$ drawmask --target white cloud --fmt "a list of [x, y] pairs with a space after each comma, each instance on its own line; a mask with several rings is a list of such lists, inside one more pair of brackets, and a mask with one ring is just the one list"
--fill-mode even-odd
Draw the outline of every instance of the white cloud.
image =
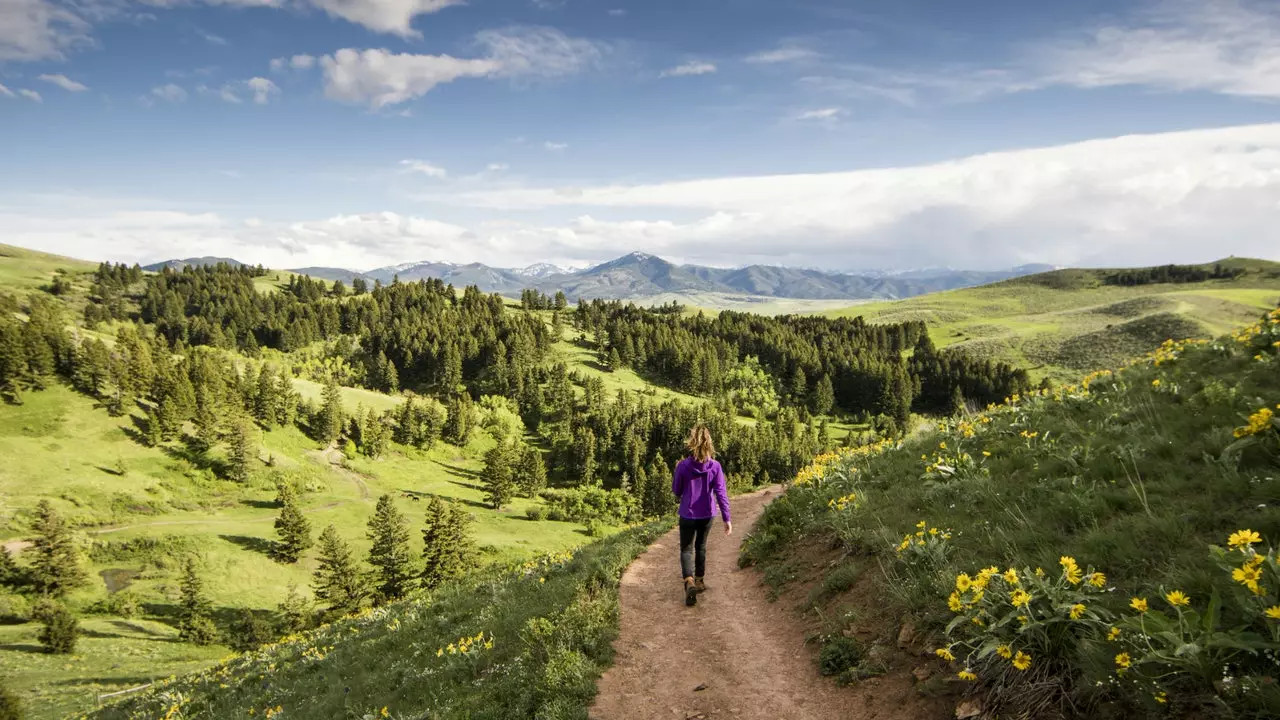
[[553, 28], [516, 26], [497, 30], [482, 31], [476, 35], [476, 42], [486, 50], [486, 55], [499, 64], [501, 75], [553, 77], [569, 75], [584, 71], [600, 63], [609, 48], [604, 44], [568, 36]]
[[608, 10], [608, 15], [615, 17], [621, 17], [627, 15], [627, 10], [620, 8], [615, 8]]
[[18, 94], [34, 101], [41, 104], [43, 100], [41, 95], [37, 92], [29, 89], [18, 89]]
[[170, 83], [165, 85], [152, 88], [151, 93], [154, 96], [171, 103], [176, 103], [184, 101], [188, 95], [186, 91], [181, 87], [175, 84]]
[[508, 28], [478, 33], [475, 42], [486, 50], [486, 57], [466, 59], [445, 55], [423, 55], [407, 53], [393, 53], [384, 49], [342, 49], [318, 59], [325, 76], [325, 95], [331, 99], [354, 104], [367, 104], [376, 109], [404, 102], [426, 94], [438, 85], [466, 77], [553, 77], [578, 72], [597, 62], [603, 53], [602, 47], [589, 41], [570, 38], [556, 30], [544, 28]]
[[708, 74], [717, 72], [717, 66], [711, 63], [696, 61], [691, 61], [686, 63], [666, 69], [660, 73], [660, 77], [669, 77], [690, 76]]
[[255, 104], [267, 104], [271, 96], [280, 94], [280, 89], [275, 83], [268, 79], [260, 77], [254, 77], [244, 82], [246, 86], [252, 93]]
[[58, 86], [70, 92], [81, 92], [87, 90], [87, 86], [73, 80], [62, 74], [43, 74], [38, 76], [38, 79]]
[[223, 37], [203, 31], [197, 31], [199, 35], [209, 43], [209, 44], [219, 46], [224, 46], [228, 44], [228, 41]]
[[65, 7], [48, 0], [4, 0], [0, 5], [0, 61], [26, 61], [64, 58], [66, 51], [91, 43], [88, 34], [89, 24], [79, 16]]
[[270, 61], [270, 67], [273, 72], [280, 72], [287, 68], [298, 70], [304, 70], [312, 68], [316, 64], [317, 58], [308, 54], [297, 54], [290, 57], [285, 57], [275, 58]]
[[746, 62], [757, 64], [775, 64], [796, 62], [812, 60], [819, 57], [819, 53], [810, 49], [797, 46], [785, 46], [771, 50], [758, 52], [744, 58]]
[[363, 26], [376, 32], [387, 33], [409, 38], [421, 37], [419, 33], [411, 27], [413, 19], [418, 16], [437, 12], [453, 5], [461, 4], [463, 0], [309, 0], [309, 2], [329, 14]]
[[400, 165], [404, 167], [407, 172], [411, 172], [420, 173], [429, 177], [444, 178], [447, 176], [447, 171], [443, 168], [423, 160], [408, 159], [400, 161]]
[[558, 152], [567, 149], [569, 143], [546, 141], [543, 145], [546, 150], [554, 152]]
[[1280, 99], [1280, 6], [1254, 0], [1166, 0], [1128, 23], [1099, 27], [1083, 38], [1037, 44], [1027, 52], [1041, 70], [1040, 85], [1059, 84], [1087, 88], [1121, 85], [1141, 85], [1174, 91], [1199, 90], [1248, 97]]
[[[1000, 267], [1035, 261], [1063, 264], [1124, 264], [1207, 260], [1230, 253], [1280, 259], [1280, 246], [1274, 242], [1274, 220], [1280, 205], [1280, 124], [1105, 139], [1049, 148], [985, 154], [927, 166], [817, 174], [722, 178], [651, 185], [510, 189], [447, 193], [424, 197], [427, 201], [499, 211], [609, 208], [609, 216], [642, 213], [644, 220], [603, 220], [583, 214], [563, 225], [522, 229], [526, 242], [550, 255], [598, 258], [640, 247], [652, 252], [728, 264], [753, 261], [832, 266], [855, 263], [865, 267], [919, 266], [922, 257], [937, 265]], [[695, 220], [653, 220], [653, 214], [665, 210]]]
[[357, 50], [348, 48], [320, 58], [325, 78], [325, 93], [327, 97], [343, 102], [358, 104], [366, 103], [375, 108], [397, 104], [425, 94], [438, 84], [450, 82], [461, 77], [483, 77], [497, 72], [501, 66], [493, 59], [460, 59], [445, 55], [418, 55], [406, 53], [394, 54], [382, 49]]
[[505, 163], [491, 163], [486, 166], [486, 170], [490, 172], [504, 172], [509, 169], [509, 165]]
[[0, 85], [0, 96], [11, 98], [15, 98], [16, 97], [15, 93], [8, 88], [1, 84]]
[[795, 116], [796, 120], [804, 121], [815, 120], [832, 120], [838, 117], [844, 112], [841, 108], [826, 108], [810, 110], [801, 112]]

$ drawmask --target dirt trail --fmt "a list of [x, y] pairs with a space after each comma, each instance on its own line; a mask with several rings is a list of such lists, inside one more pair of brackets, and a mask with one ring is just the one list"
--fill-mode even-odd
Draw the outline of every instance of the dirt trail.
[[806, 631], [796, 614], [782, 603], [771, 603], [755, 569], [738, 570], [737, 559], [741, 540], [779, 490], [775, 487], [733, 499], [734, 535], [726, 538], [719, 520], [713, 526], [708, 548], [707, 591], [693, 608], [684, 607], [679, 576], [679, 539], [675, 529], [658, 540], [625, 571], [620, 584], [621, 628], [615, 664], [600, 680], [598, 696], [589, 716], [594, 720], [725, 718], [758, 720], [826, 720], [837, 718], [864, 720], [914, 717], [903, 706], [886, 698], [874, 704], [857, 689], [841, 687], [819, 675], [804, 640]]

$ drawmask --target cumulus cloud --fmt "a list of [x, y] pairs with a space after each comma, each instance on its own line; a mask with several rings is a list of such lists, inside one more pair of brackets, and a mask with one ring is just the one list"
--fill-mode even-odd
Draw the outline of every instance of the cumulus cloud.
[[29, 89], [18, 89], [18, 94], [31, 100], [38, 103], [42, 103], [43, 99], [41, 95], [37, 92]]
[[156, 97], [171, 103], [176, 103], [184, 101], [188, 95], [186, 91], [181, 87], [175, 84], [170, 83], [165, 85], [152, 88], [151, 94]]
[[796, 62], [812, 60], [819, 57], [819, 53], [811, 49], [798, 46], [785, 46], [774, 49], [755, 53], [744, 58], [746, 62], [765, 65]]
[[90, 29], [89, 23], [67, 8], [47, 0], [4, 0], [0, 5], [0, 61], [28, 61], [64, 58], [67, 51], [91, 42], [88, 33]]
[[270, 97], [280, 94], [280, 89], [275, 83], [268, 79], [260, 77], [254, 77], [244, 82], [246, 86], [251, 93], [255, 104], [268, 104]]
[[708, 62], [691, 61], [665, 70], [660, 73], [660, 77], [669, 77], [692, 76], [714, 73], [718, 70], [716, 65]]
[[38, 76], [38, 79], [58, 86], [70, 92], [80, 92], [88, 90], [87, 86], [73, 80], [62, 74], [43, 74]]
[[553, 152], [558, 152], [567, 149], [569, 143], [546, 141], [543, 145], [546, 150]]
[[281, 90], [274, 82], [266, 78], [255, 77], [247, 80], [227, 82], [217, 89], [202, 85], [197, 88], [199, 94], [217, 97], [224, 102], [231, 104], [240, 104], [244, 102], [243, 94], [250, 95], [255, 104], [264, 105], [269, 103], [271, 98], [280, 94]]
[[406, 172], [420, 173], [429, 177], [442, 178], [447, 177], [447, 171], [443, 168], [426, 161], [413, 159], [400, 160], [400, 165], [405, 168]]
[[302, 70], [309, 69], [314, 66], [316, 62], [316, 58], [308, 54], [297, 54], [290, 57], [273, 58], [270, 62], [271, 71], [280, 72], [287, 68], [298, 70]]
[[11, 98], [15, 98], [16, 97], [15, 93], [8, 88], [1, 84], [0, 85], [0, 96]]
[[420, 33], [412, 29], [412, 21], [417, 16], [435, 13], [454, 5], [462, 4], [463, 0], [308, 0], [311, 4], [331, 15], [363, 26], [376, 32], [392, 34], [408, 38], [420, 37]]

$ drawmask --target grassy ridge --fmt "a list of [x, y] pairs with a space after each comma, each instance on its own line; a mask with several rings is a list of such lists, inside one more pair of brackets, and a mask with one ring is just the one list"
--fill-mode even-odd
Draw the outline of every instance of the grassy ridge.
[[595, 679], [611, 659], [617, 624], [617, 582], [624, 567], [667, 527], [659, 521], [634, 528], [580, 549], [572, 558], [558, 557], [478, 574], [427, 597], [401, 602], [353, 617], [231, 660], [192, 676], [181, 678], [89, 715], [104, 720], [162, 717], [194, 719], [263, 716], [270, 711], [283, 717], [316, 718], [586, 718], [586, 708], [595, 693]]
[[986, 286], [949, 291], [900, 301], [869, 303], [823, 313], [832, 317], [862, 316], [870, 322], [926, 321], [936, 346], [959, 348], [970, 354], [1007, 362], [1058, 382], [1068, 382], [1090, 370], [1121, 365], [1155, 347], [1166, 338], [1213, 337], [1252, 320], [1259, 311], [1280, 303], [1280, 264], [1253, 260], [1238, 262], [1247, 272], [1236, 279], [1179, 284], [1155, 284], [1130, 287], [1103, 284], [1104, 270], [1063, 270], [999, 282]]
[[[1280, 708], [1273, 662], [1280, 649], [1280, 620], [1263, 612], [1280, 604], [1275, 580], [1266, 575], [1257, 596], [1232, 577], [1249, 555], [1234, 549], [1222, 563], [1211, 556], [1210, 545], [1225, 546], [1229, 535], [1246, 527], [1260, 534], [1257, 553], [1280, 542], [1280, 424], [1267, 415], [1280, 409], [1280, 310], [1261, 332], [1201, 345], [1168, 345], [1150, 361], [965, 419], [872, 452], [824, 458], [804, 472], [782, 498], [771, 505], [746, 545], [745, 559], [760, 563], [773, 581], [784, 584], [814, 547], [835, 545], [838, 556], [821, 572], [820, 587], [839, 595], [856, 585], [879, 599], [874, 606], [858, 603], [827, 614], [829, 637], [839, 644], [852, 623], [878, 628], [872, 644], [892, 648], [900, 623], [909, 619], [923, 632], [926, 645], [957, 656], [952, 671], [974, 671], [973, 691], [986, 692], [989, 710], [1015, 715], [1109, 717], [1172, 714], [1189, 717], [1275, 717]], [[995, 652], [1002, 646], [1028, 655], [1028, 666], [1021, 670]], [[1031, 589], [1027, 607], [1014, 606], [1013, 590]], [[1014, 569], [1015, 583], [978, 571]], [[1175, 589], [1190, 596], [1189, 606], [1163, 599]], [[1148, 599], [1150, 612], [1139, 612], [1128, 605], [1133, 597]], [[1095, 569], [1106, 574], [1097, 587], [1085, 581]], [[1196, 631], [1203, 614], [1217, 614], [1204, 625], [1214, 633]], [[851, 666], [849, 678], [874, 670]], [[1221, 685], [1223, 676], [1238, 678], [1232, 686]], [[1043, 568], [1045, 580], [1034, 578], [1033, 568]], [[1067, 565], [1081, 568], [1072, 582]], [[979, 577], [987, 594], [975, 593]], [[921, 690], [943, 692], [937, 683]]]

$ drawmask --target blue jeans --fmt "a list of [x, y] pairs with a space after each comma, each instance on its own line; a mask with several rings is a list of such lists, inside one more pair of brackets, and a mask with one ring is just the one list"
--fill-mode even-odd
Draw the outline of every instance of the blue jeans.
[[680, 518], [679, 522], [680, 538], [680, 550], [682, 578], [693, 577], [703, 577], [705, 573], [707, 541], [713, 518], [697, 519]]

